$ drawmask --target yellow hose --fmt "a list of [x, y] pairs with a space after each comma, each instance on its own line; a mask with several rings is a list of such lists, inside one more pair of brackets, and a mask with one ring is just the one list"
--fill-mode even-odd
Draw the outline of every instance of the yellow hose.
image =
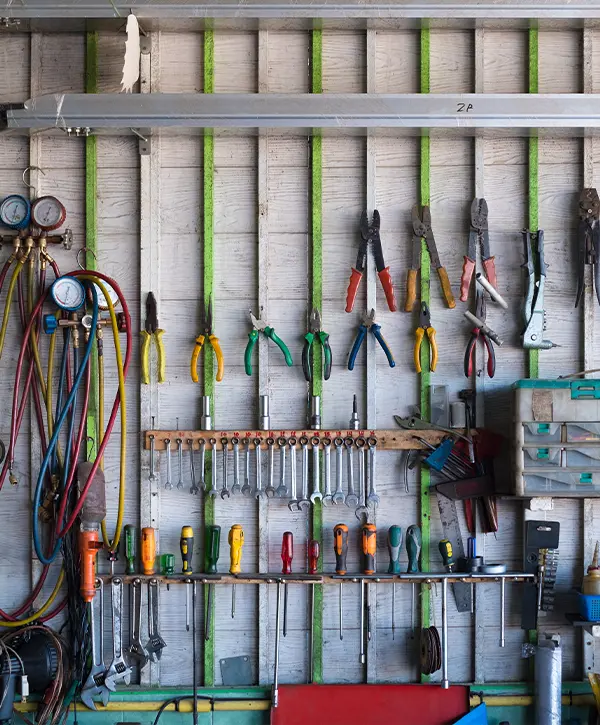
[[56, 598], [58, 594], [64, 579], [64, 569], [61, 568], [61, 570], [55, 586], [46, 603], [35, 613], [28, 618], [12, 622], [0, 621], [0, 627], [15, 628], [30, 624], [36, 621], [46, 613]]
[[2, 355], [3, 349], [8, 325], [10, 308], [11, 308], [14, 291], [19, 276], [23, 268], [23, 264], [24, 260], [19, 260], [14, 269], [8, 289], [3, 318], [2, 325], [0, 329], [0, 358]]
[[[102, 443], [104, 436], [104, 383], [105, 379], [104, 370], [104, 359], [103, 350], [98, 341], [100, 339], [98, 333], [97, 335], [98, 357], [97, 355], [98, 367], [98, 435], [99, 439], [97, 445], [97, 451]], [[99, 466], [102, 471], [104, 471], [104, 460], [102, 456]], [[100, 333], [100, 327], [97, 332]]]

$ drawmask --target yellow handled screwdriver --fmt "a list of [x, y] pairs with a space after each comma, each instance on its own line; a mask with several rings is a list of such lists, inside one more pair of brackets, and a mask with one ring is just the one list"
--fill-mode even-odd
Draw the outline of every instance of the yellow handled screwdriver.
[[[192, 574], [192, 562], [194, 539], [194, 534], [191, 526], [183, 526], [181, 530], [180, 544], [180, 548], [182, 560], [182, 574]], [[190, 609], [190, 600], [192, 592], [192, 583], [190, 579], [186, 584], [186, 630], [189, 631], [190, 627], [190, 621], [189, 617]]]
[[[244, 543], [244, 532], [241, 524], [234, 524], [229, 531], [228, 540], [230, 547], [230, 568], [229, 570], [232, 575], [237, 575], [241, 573], [242, 548]], [[235, 618], [236, 583], [232, 584], [232, 594], [231, 617]]]

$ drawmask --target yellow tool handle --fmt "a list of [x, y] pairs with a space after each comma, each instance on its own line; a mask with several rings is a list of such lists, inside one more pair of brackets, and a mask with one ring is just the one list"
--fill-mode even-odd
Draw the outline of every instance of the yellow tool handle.
[[434, 372], [436, 368], [438, 360], [438, 350], [436, 340], [436, 330], [432, 327], [427, 328], [427, 335], [429, 340], [430, 346], [430, 371]]
[[222, 381], [224, 374], [224, 359], [222, 351], [219, 342], [219, 338], [211, 334], [209, 338], [217, 359], [218, 368], [217, 370], [216, 381], [218, 382]]
[[157, 329], [154, 334], [157, 353], [157, 369], [158, 383], [164, 383], [166, 379], [166, 358], [164, 346], [162, 339], [164, 333], [164, 329]]
[[239, 524], [234, 524], [231, 528], [229, 533], [230, 555], [230, 574], [237, 574], [241, 573], [241, 566], [242, 548], [244, 541], [244, 532], [242, 526]]
[[415, 330], [414, 360], [415, 368], [417, 373], [421, 373], [421, 369], [420, 352], [421, 345], [425, 332], [423, 328], [420, 327]]
[[150, 344], [151, 336], [146, 330], [142, 330], [141, 333], [141, 380], [142, 384], [150, 384], [149, 358], [150, 354]]
[[408, 271], [405, 306], [405, 311], [408, 312], [412, 311], [416, 300], [417, 269], [409, 269]]
[[456, 305], [446, 269], [442, 266], [437, 269], [438, 274], [442, 288], [444, 297], [449, 308], [455, 308]]
[[191, 377], [193, 382], [195, 383], [199, 382], [197, 367], [198, 358], [202, 349], [204, 343], [205, 337], [204, 335], [199, 335], [196, 339], [196, 343], [192, 354], [190, 368]]

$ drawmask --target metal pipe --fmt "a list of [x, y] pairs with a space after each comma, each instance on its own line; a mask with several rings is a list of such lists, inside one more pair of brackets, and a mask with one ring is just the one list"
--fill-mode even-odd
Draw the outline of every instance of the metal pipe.
[[212, 421], [210, 413], [210, 396], [202, 396], [201, 401], [200, 430], [212, 430]]
[[280, 623], [281, 601], [281, 580], [277, 580], [277, 595], [276, 618], [275, 649], [273, 686], [272, 691], [272, 707], [275, 708], [278, 706], [278, 680], [279, 658], [280, 636]]
[[508, 309], [508, 304], [493, 285], [479, 272], [476, 275], [476, 280], [489, 294], [492, 299], [496, 302], [504, 309]]
[[500, 646], [502, 649], [505, 645], [505, 578], [502, 578], [501, 581], [500, 602], [501, 614], [500, 637]]
[[448, 627], [447, 606], [448, 580], [443, 578], [442, 583], [442, 689], [449, 689], [448, 670]]
[[261, 395], [259, 399], [259, 428], [264, 431], [270, 431], [270, 422], [269, 399], [269, 395]]

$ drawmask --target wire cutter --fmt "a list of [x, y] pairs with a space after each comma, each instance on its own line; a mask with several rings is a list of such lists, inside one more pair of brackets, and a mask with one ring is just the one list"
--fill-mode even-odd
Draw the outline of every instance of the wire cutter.
[[[491, 340], [484, 328], [485, 324], [483, 327], [474, 326], [465, 352], [464, 365], [464, 373], [467, 378], [470, 378], [473, 372], [473, 366], [474, 352], [477, 340], [481, 338], [488, 352], [487, 369], [489, 378], [493, 378], [495, 374], [496, 364], [495, 351]], [[486, 319], [486, 303], [483, 291], [478, 289], [476, 295], [476, 303], [475, 316], [484, 324]]]
[[144, 384], [150, 384], [150, 345], [152, 337], [155, 343], [157, 354], [157, 369], [158, 383], [163, 383], [166, 378], [166, 357], [162, 337], [165, 331], [158, 327], [157, 308], [157, 302], [153, 293], [149, 292], [146, 299], [146, 310], [145, 329], [141, 331], [141, 382]]
[[497, 288], [497, 282], [494, 257], [490, 256], [488, 222], [488, 207], [485, 198], [474, 198], [471, 207], [471, 217], [470, 230], [467, 253], [464, 258], [461, 280], [460, 301], [467, 301], [471, 282], [476, 263], [476, 245], [480, 243], [482, 264], [486, 276], [492, 287]]
[[446, 269], [441, 264], [431, 225], [431, 216], [429, 206], [414, 205], [412, 209], [412, 220], [413, 230], [411, 267], [408, 271], [405, 311], [410, 312], [414, 307], [416, 296], [417, 274], [421, 264], [421, 239], [425, 240], [432, 264], [437, 271], [446, 303], [449, 308], [454, 308], [456, 305]]
[[436, 340], [436, 331], [431, 325], [429, 308], [426, 302], [422, 302], [420, 311], [419, 324], [415, 332], [414, 359], [415, 368], [417, 373], [422, 373], [420, 357], [421, 344], [426, 333], [427, 335], [431, 350], [430, 371], [434, 372], [437, 365], [438, 357], [438, 352]]
[[380, 213], [374, 209], [372, 222], [369, 224], [368, 213], [363, 210], [360, 221], [361, 240], [357, 257], [356, 265], [352, 270], [347, 291], [345, 312], [352, 312], [358, 288], [366, 266], [368, 246], [370, 242], [378, 274], [383, 287], [388, 306], [391, 311], [396, 311], [397, 307], [389, 267], [385, 266], [380, 235]]
[[191, 377], [193, 382], [197, 383], [199, 380], [197, 368], [198, 358], [207, 338], [210, 343], [214, 351], [217, 361], [217, 366], [216, 382], [222, 381], [224, 374], [224, 359], [218, 338], [212, 333], [212, 298], [209, 298], [207, 307], [202, 306], [201, 311], [201, 332], [195, 341], [195, 346], [192, 354], [190, 368]]
[[302, 365], [304, 376], [307, 382], [312, 382], [311, 353], [312, 346], [316, 337], [319, 340], [323, 349], [324, 359], [324, 381], [330, 378], [332, 366], [332, 354], [329, 341], [329, 334], [321, 330], [321, 321], [320, 314], [317, 308], [313, 308], [310, 315], [309, 322], [309, 332], [304, 336], [305, 341], [302, 354]]
[[375, 310], [371, 309], [370, 313], [365, 313], [349, 356], [348, 365], [348, 370], [352, 371], [354, 366], [357, 355], [369, 329], [381, 346], [387, 358], [390, 368], [395, 367], [395, 361], [391, 352], [381, 332], [381, 326], [375, 322]]
[[261, 331], [277, 345], [283, 353], [287, 366], [292, 366], [293, 364], [291, 353], [286, 345], [276, 334], [274, 329], [261, 319], [257, 319], [249, 309], [250, 318], [254, 329], [249, 334], [249, 340], [246, 347], [244, 357], [245, 371], [248, 376], [252, 375], [252, 361], [251, 363], [252, 352]]
[[578, 267], [577, 272], [578, 276], [575, 308], [579, 305], [584, 289], [585, 264], [592, 264], [594, 268], [594, 284], [598, 301], [600, 304], [600, 200], [596, 188], [585, 188], [581, 193], [579, 199], [579, 222], [577, 234], [578, 250]]

